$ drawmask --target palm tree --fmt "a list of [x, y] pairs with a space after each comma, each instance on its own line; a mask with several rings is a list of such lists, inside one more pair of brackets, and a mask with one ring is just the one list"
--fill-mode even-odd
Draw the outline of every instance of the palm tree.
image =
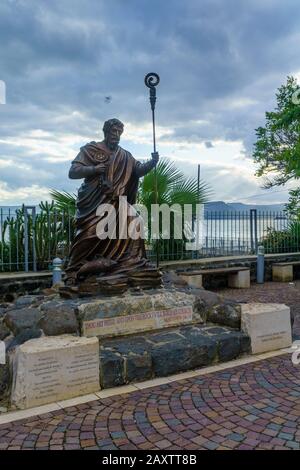
[[[190, 204], [195, 205], [207, 202], [210, 192], [209, 188], [206, 183], [200, 182], [199, 187], [196, 179], [192, 178], [188, 178], [177, 168], [173, 162], [163, 157], [156, 166], [157, 184], [157, 203], [161, 204], [165, 203], [169, 205], [176, 204], [184, 205], [185, 204]], [[145, 205], [149, 210], [152, 203], [155, 204], [155, 172], [151, 170], [142, 180], [139, 187], [138, 198], [138, 203]]]
[[[185, 205], [191, 205], [193, 217], [196, 217], [196, 208], [197, 204], [203, 204], [208, 201], [211, 192], [207, 184], [200, 181], [198, 186], [198, 180], [194, 178], [187, 178], [176, 166], [173, 162], [163, 157], [159, 162], [156, 168], [157, 188], [157, 202], [159, 205], [166, 204], [170, 207], [176, 205], [180, 206], [181, 212]], [[169, 239], [163, 239], [162, 228], [160, 223], [160, 234], [159, 248], [156, 242], [152, 243], [152, 248], [155, 252], [159, 249], [161, 259], [176, 259], [183, 258], [185, 254], [185, 237], [183, 233], [180, 240], [174, 239], [174, 216], [171, 212], [171, 229]], [[151, 227], [152, 216], [151, 211], [151, 205], [156, 203], [155, 186], [155, 172], [151, 171], [143, 179], [140, 183], [138, 195], [138, 203], [146, 207], [148, 214], [148, 227]], [[148, 244], [151, 245], [151, 230], [148, 231], [147, 238]], [[191, 232], [192, 228], [185, 226], [184, 229]]]
[[[165, 204], [172, 206], [177, 203], [182, 209], [186, 204], [192, 205], [192, 210], [194, 217], [196, 214], [196, 205], [206, 203], [211, 192], [207, 184], [201, 181], [199, 185], [197, 179], [191, 178], [187, 178], [176, 166], [173, 162], [163, 157], [156, 166], [157, 184], [157, 201], [158, 205]], [[148, 214], [148, 227], [151, 227], [151, 205], [156, 203], [155, 188], [155, 172], [151, 171], [140, 181], [137, 200], [137, 204], [145, 206]], [[185, 237], [179, 240], [174, 239], [174, 228], [171, 224], [170, 240], [160, 240], [160, 250], [163, 258], [173, 259], [177, 259], [184, 256], [184, 249]], [[52, 190], [50, 193], [57, 209], [68, 213], [75, 216], [75, 208], [76, 196], [65, 191]], [[148, 232], [147, 237], [148, 244], [154, 251], [158, 249], [157, 242], [151, 243], [151, 231]], [[171, 222], [174, 220], [174, 216], [171, 212]], [[162, 237], [162, 232], [159, 236]]]
[[75, 193], [71, 194], [65, 191], [61, 191], [55, 190], [54, 189], [50, 191], [50, 195], [55, 204], [55, 208], [60, 211], [67, 213], [74, 217], [75, 216], [76, 208], [76, 197]]

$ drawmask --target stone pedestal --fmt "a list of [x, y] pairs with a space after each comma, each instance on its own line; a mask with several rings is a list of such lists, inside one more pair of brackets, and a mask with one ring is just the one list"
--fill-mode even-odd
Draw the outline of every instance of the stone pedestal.
[[83, 338], [66, 335], [56, 337], [44, 337], [28, 341], [19, 347], [13, 360], [13, 383], [11, 401], [13, 408], [25, 409], [94, 392], [99, 390], [99, 343], [97, 338]]
[[132, 334], [136, 333], [156, 330], [179, 325], [185, 325], [197, 322], [202, 322], [202, 318], [198, 310], [197, 297], [194, 295], [179, 291], [165, 292], [163, 291], [150, 294], [133, 295], [127, 294], [119, 297], [96, 300], [92, 302], [83, 304], [78, 307], [79, 316], [82, 327], [82, 335], [87, 337], [96, 336], [103, 338]]
[[232, 288], [250, 288], [250, 270], [243, 270], [241, 271], [236, 272], [238, 273], [229, 274], [228, 279], [228, 286]]
[[286, 265], [274, 264], [272, 267], [272, 280], [276, 282], [292, 282], [293, 280], [293, 265]]
[[283, 304], [261, 303], [252, 303], [250, 304], [242, 304], [241, 329], [251, 338], [251, 349], [253, 354], [256, 354], [288, 347], [292, 344], [290, 312], [290, 308]]

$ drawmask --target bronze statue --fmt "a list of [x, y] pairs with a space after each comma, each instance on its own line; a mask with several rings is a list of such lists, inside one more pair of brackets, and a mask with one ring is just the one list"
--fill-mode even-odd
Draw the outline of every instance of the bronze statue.
[[[119, 224], [119, 196], [126, 196], [129, 206], [136, 202], [139, 178], [144, 176], [156, 166], [159, 156], [157, 152], [152, 153], [152, 159], [144, 163], [139, 162], [127, 151], [118, 145], [124, 128], [123, 123], [117, 119], [110, 119], [103, 124], [104, 140], [100, 142], [91, 142], [82, 147], [79, 153], [71, 165], [69, 175], [70, 179], [85, 179], [78, 192], [76, 220], [76, 235], [70, 251], [69, 261], [66, 270], [66, 285], [77, 285], [83, 282], [87, 285], [92, 276], [94, 285], [99, 285], [118, 290], [120, 286], [125, 289], [128, 284], [135, 285], [143, 284], [149, 287], [160, 284], [160, 272], [151, 266], [146, 256], [144, 238], [133, 239], [129, 238], [123, 239], [118, 238]], [[117, 238], [100, 239], [97, 227], [103, 215], [97, 215], [97, 208], [103, 204], [111, 204], [115, 210], [117, 226], [116, 228]], [[129, 223], [133, 216], [128, 216], [127, 223]]]

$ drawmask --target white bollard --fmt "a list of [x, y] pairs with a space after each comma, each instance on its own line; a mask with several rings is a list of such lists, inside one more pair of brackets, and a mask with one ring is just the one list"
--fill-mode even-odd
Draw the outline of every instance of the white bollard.
[[58, 257], [53, 260], [53, 268], [52, 281], [52, 285], [58, 284], [58, 283], [62, 282], [62, 267], [63, 261], [59, 258]]

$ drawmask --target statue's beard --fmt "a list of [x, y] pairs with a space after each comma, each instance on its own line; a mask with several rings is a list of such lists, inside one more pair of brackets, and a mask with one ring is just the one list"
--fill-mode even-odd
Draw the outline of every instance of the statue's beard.
[[119, 142], [115, 143], [116, 142], [112, 142], [106, 141], [106, 143], [107, 147], [111, 150], [116, 150], [118, 148]]

